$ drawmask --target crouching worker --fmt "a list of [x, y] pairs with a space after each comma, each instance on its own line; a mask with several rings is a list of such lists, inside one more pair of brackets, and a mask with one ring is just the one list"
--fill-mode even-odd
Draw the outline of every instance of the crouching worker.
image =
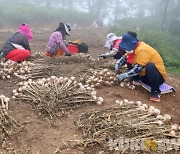
[[[122, 61], [123, 58], [123, 62], [125, 64], [127, 64], [129, 70], [130, 69], [132, 68], [133, 57], [134, 59], [134, 53], [130, 54], [125, 54], [126, 52], [122, 49], [120, 49], [119, 45], [122, 40], [122, 37], [118, 37], [113, 33], [109, 33], [106, 37], [106, 41], [104, 47], [109, 49], [109, 52], [108, 52], [104, 54], [100, 54], [99, 57], [104, 59], [112, 57], [117, 60], [118, 60]], [[137, 36], [138, 35], [134, 32], [130, 31], [128, 33], [134, 37], [136, 38]]]
[[104, 45], [104, 47], [108, 49], [110, 51], [104, 54], [100, 54], [99, 57], [104, 59], [112, 57], [114, 57], [114, 59], [118, 59], [121, 58], [122, 54], [123, 56], [123, 52], [119, 50], [119, 44], [122, 40], [122, 37], [118, 37], [113, 33], [109, 33], [106, 37], [106, 41]]
[[[117, 75], [117, 79], [120, 81], [124, 80], [126, 78], [133, 77], [147, 84], [151, 87], [150, 100], [156, 102], [160, 102], [160, 96], [161, 92], [159, 88], [161, 84], [163, 84], [166, 78], [166, 72], [164, 64], [162, 59], [158, 52], [154, 49], [145, 43], [143, 42], [138, 41], [137, 38], [134, 37], [128, 33], [125, 33], [122, 38], [122, 42], [118, 45], [123, 49], [127, 52], [126, 53], [130, 54], [134, 53], [133, 63], [132, 65], [132, 69], [125, 73], [123, 73], [119, 75]], [[115, 65], [115, 70], [118, 70], [119, 67], [125, 63], [118, 61]]]
[[18, 31], [9, 38], [5, 43], [2, 49], [2, 56], [5, 57], [6, 60], [10, 60], [18, 62], [21, 62], [25, 60], [30, 57], [31, 51], [29, 44], [29, 41], [32, 40], [32, 33], [28, 24], [22, 24], [21, 26], [20, 24]]
[[64, 54], [66, 56], [71, 56], [71, 55], [66, 46], [66, 36], [69, 35], [70, 37], [70, 31], [71, 29], [69, 25], [62, 23], [60, 23], [58, 27], [56, 29], [51, 35], [49, 39], [48, 44], [47, 52], [44, 54], [47, 56], [53, 57], [54, 56], [60, 56]]

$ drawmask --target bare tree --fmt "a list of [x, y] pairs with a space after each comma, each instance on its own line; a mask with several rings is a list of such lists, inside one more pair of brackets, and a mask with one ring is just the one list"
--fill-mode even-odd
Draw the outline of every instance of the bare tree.
[[167, 15], [168, 7], [170, 0], [163, 0], [164, 9], [163, 10], [162, 16], [161, 27], [160, 25], [161, 30], [165, 30], [167, 25], [166, 22]]

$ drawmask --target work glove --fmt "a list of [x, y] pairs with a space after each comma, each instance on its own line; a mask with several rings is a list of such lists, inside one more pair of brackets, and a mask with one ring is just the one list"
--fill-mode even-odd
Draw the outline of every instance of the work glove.
[[124, 54], [120, 59], [118, 59], [115, 65], [115, 71], [118, 72], [119, 68], [119, 67], [123, 66], [126, 62], [126, 58]]
[[119, 68], [119, 63], [116, 63], [115, 66], [115, 71], [118, 72]]
[[0, 57], [3, 57], [3, 52], [0, 51]]
[[70, 56], [72, 55], [68, 52], [69, 53], [65, 53], [65, 56]]
[[100, 54], [99, 57], [105, 59], [107, 58], [105, 54]]
[[116, 78], [119, 80], [117, 81], [121, 81], [128, 77], [128, 73], [123, 73], [121, 74], [116, 76]]

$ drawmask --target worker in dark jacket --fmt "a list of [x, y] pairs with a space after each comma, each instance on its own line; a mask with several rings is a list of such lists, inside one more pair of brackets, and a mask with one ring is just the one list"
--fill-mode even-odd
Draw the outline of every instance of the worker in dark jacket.
[[32, 40], [32, 33], [28, 24], [21, 24], [19, 27], [18, 31], [11, 36], [10, 37], [5, 43], [2, 49], [2, 56], [5, 57], [6, 60], [10, 60], [18, 62], [21, 62], [25, 60], [30, 57], [31, 51], [29, 44], [29, 41]]

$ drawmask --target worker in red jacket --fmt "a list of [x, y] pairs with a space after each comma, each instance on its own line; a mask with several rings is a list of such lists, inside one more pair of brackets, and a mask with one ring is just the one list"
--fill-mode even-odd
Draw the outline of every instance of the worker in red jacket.
[[100, 54], [99, 57], [104, 59], [112, 57], [114, 57], [114, 59], [119, 59], [123, 54], [123, 52], [119, 50], [119, 44], [122, 40], [122, 37], [118, 37], [113, 33], [109, 33], [106, 37], [106, 41], [104, 47], [107, 48], [108, 48], [109, 52], [108, 52], [104, 54]]
[[[124, 64], [127, 64], [129, 71], [132, 67], [133, 60], [134, 56], [134, 53], [130, 54], [124, 54], [126, 53], [125, 50], [121, 49], [119, 46], [120, 42], [121, 44], [122, 38], [123, 37], [118, 37], [113, 33], [109, 33], [106, 37], [106, 41], [104, 47], [109, 49], [109, 52], [108, 52], [104, 54], [100, 54], [99, 57], [104, 59], [112, 57], [118, 61], [123, 61]], [[136, 38], [137, 36], [138, 35], [134, 32], [130, 31], [127, 33]]]

